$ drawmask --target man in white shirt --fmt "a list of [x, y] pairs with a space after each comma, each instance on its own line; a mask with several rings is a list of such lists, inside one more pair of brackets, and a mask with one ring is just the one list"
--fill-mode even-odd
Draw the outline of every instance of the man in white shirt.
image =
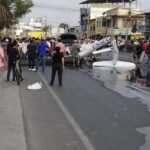
[[49, 39], [46, 39], [46, 42], [49, 48], [51, 48], [51, 42], [50, 44]]
[[27, 57], [27, 46], [28, 44], [26, 40], [25, 40], [21, 43], [22, 55], [23, 59], [25, 59], [26, 61]]
[[49, 48], [49, 49], [46, 50], [48, 51], [50, 58], [52, 54], [52, 52], [51, 44], [49, 40], [50, 39], [46, 39], [46, 42]]

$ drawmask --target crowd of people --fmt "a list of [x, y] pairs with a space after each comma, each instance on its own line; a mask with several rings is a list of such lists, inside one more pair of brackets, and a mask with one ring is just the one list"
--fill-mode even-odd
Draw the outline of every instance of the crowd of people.
[[142, 39], [135, 40], [135, 39], [133, 40], [127, 40], [125, 43], [125, 47], [128, 52], [130, 52], [131, 56], [131, 58], [130, 56], [131, 61], [136, 62], [142, 64], [146, 64], [150, 65], [150, 41], [148, 40], [143, 40], [145, 39], [141, 40]]
[[[72, 45], [68, 46], [66, 46], [59, 38], [57, 41], [53, 39], [47, 38], [48, 39], [28, 38], [16, 39], [12, 40], [12, 39], [8, 37], [5, 37], [1, 39], [0, 50], [0, 81], [1, 79], [2, 73], [4, 68], [7, 68], [7, 75], [6, 80], [10, 82], [10, 76], [12, 71], [12, 81], [15, 81], [15, 69], [16, 63], [17, 61], [21, 62], [22, 60], [28, 62], [28, 70], [31, 71], [38, 71], [39, 67], [39, 64], [41, 64], [43, 73], [45, 69], [46, 57], [46, 56], [51, 57], [52, 63], [52, 72], [50, 86], [52, 86], [55, 78], [56, 71], [58, 71], [59, 82], [59, 86], [62, 86], [62, 76], [64, 65], [64, 56], [66, 55], [70, 55], [72, 56], [72, 60], [73, 66], [79, 66], [80, 61], [79, 63], [78, 53], [80, 50], [80, 43], [76, 40], [73, 41]], [[144, 40], [126, 40], [125, 42], [124, 49], [130, 52], [131, 60], [131, 61], [139, 63], [144, 63], [150, 65], [150, 41]], [[21, 63], [19, 63], [20, 65], [20, 71], [21, 69]], [[23, 80], [23, 77], [21, 77], [21, 80]]]
[[[50, 84], [52, 87], [55, 77], [56, 71], [58, 71], [59, 82], [59, 86], [62, 86], [62, 74], [64, 66], [64, 56], [70, 54], [72, 54], [73, 58], [73, 64], [74, 66], [79, 64], [79, 60], [77, 58], [77, 54], [79, 50], [79, 47], [76, 40], [75, 39], [67, 52], [65, 45], [61, 40], [55, 41], [52, 39], [46, 38], [48, 39], [28, 38], [16, 39], [12, 40], [12, 39], [8, 37], [5, 37], [1, 39], [0, 46], [0, 74], [2, 74], [2, 70], [7, 67], [7, 81], [10, 81], [10, 76], [12, 71], [12, 81], [15, 82], [15, 72], [16, 62], [19, 61], [20, 70], [22, 71], [21, 66], [21, 61], [25, 61], [28, 62], [28, 70], [31, 71], [35, 71], [37, 72], [41, 63], [42, 69], [43, 73], [45, 69], [46, 57], [51, 57], [52, 63], [52, 75]], [[21, 80], [23, 80], [23, 77], [21, 77]]]

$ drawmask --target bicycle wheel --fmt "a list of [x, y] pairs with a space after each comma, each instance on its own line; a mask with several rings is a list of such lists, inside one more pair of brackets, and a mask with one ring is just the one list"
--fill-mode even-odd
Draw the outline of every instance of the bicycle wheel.
[[18, 71], [16, 70], [15, 69], [15, 73], [17, 84], [20, 85], [20, 76]]

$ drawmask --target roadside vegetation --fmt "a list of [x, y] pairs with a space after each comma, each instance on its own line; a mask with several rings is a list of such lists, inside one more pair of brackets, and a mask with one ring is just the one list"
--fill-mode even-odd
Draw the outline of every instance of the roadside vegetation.
[[12, 25], [18, 23], [18, 19], [20, 18], [27, 13], [30, 12], [30, 8], [34, 5], [33, 4], [32, 0], [0, 0], [0, 29], [3, 29], [4, 27], [8, 28]]

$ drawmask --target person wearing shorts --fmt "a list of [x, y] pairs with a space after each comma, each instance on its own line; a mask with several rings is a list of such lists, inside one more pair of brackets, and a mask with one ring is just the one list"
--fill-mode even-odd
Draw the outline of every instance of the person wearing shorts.
[[74, 40], [72, 45], [71, 46], [70, 51], [71, 49], [71, 54], [73, 58], [73, 66], [77, 66], [75, 65], [79, 66], [79, 57], [78, 59], [79, 46], [77, 42], [77, 40]]

